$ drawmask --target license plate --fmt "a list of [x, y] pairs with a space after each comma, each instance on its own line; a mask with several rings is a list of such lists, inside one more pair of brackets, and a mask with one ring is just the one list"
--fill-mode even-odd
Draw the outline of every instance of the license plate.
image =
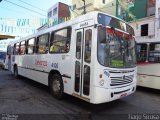
[[127, 96], [127, 93], [124, 93], [120, 95], [120, 98]]

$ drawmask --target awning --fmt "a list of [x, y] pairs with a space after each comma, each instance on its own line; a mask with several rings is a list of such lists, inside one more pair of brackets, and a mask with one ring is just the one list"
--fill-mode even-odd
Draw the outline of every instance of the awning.
[[2, 34], [0, 32], [0, 40], [11, 38], [13, 38], [14, 40], [15, 36], [14, 36]]

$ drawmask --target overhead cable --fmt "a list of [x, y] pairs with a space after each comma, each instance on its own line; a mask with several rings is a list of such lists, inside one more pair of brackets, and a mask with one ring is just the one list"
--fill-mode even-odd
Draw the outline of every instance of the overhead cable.
[[30, 4], [21, 0], [18, 1], [22, 1], [20, 2], [24, 3], [35, 8], [40, 10], [44, 12], [48, 12], [44, 10], [40, 8], [39, 8], [36, 6]]
[[[11, 12], [13, 12], [17, 14], [22, 14], [26, 16], [26, 15], [30, 15], [31, 16], [30, 14], [27, 14], [23, 12], [12, 10], [14, 9], [4, 8], [6, 7], [2, 7], [0, 8], [5, 9]], [[38, 17], [37, 14], [36, 16]]]
[[41, 15], [46, 17], [47, 16], [43, 14], [31, 9], [25, 7], [12, 2], [7, 0], [3, 0], [17, 6], [27, 10]]

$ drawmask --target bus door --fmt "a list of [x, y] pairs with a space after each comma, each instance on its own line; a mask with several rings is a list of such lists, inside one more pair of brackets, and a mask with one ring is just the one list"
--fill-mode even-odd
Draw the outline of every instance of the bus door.
[[90, 82], [91, 66], [91, 49], [92, 41], [93, 27], [87, 27], [89, 28], [85, 28], [77, 30], [76, 31], [76, 46], [75, 63], [75, 75], [74, 90], [74, 94], [78, 95], [80, 97], [89, 99], [90, 91]]

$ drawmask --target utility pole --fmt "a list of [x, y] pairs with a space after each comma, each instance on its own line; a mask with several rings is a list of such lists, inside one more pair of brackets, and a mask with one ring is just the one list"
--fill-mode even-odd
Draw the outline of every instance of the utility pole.
[[84, 14], [86, 14], [86, 5], [85, 7], [86, 3], [85, 5], [85, 0], [81, 0], [84, 2]]

